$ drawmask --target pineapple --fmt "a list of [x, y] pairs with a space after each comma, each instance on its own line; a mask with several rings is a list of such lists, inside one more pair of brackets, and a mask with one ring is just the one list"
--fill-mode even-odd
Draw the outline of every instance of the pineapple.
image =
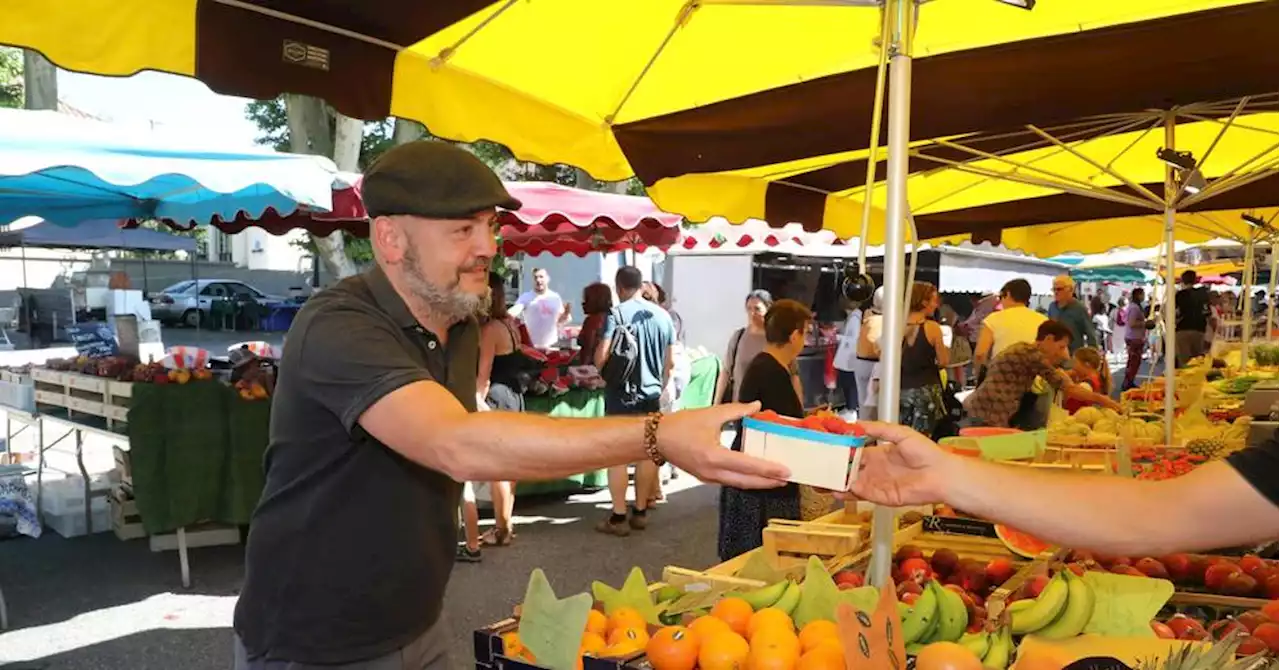
[[1223, 439], [1216, 437], [1211, 438], [1199, 438], [1189, 441], [1186, 446], [1187, 452], [1192, 455], [1201, 456], [1209, 460], [1213, 460], [1221, 457], [1225, 455], [1227, 450], [1227, 444]]
[[1134, 670], [1275, 670], [1276, 660], [1267, 658], [1264, 652], [1247, 657], [1237, 658], [1235, 652], [1244, 636], [1233, 636], [1212, 644], [1186, 644], [1163, 660], [1157, 659], [1148, 659], [1139, 662]]

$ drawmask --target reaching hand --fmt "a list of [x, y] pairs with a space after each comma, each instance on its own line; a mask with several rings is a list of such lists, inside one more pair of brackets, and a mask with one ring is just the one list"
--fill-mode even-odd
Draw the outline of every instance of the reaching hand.
[[876, 422], [859, 422], [869, 436], [880, 439], [881, 445], [863, 448], [859, 475], [851, 491], [857, 498], [884, 505], [897, 506], [944, 502], [943, 496], [948, 477], [946, 471], [955, 457], [944, 451], [930, 439], [906, 426]]
[[737, 403], [718, 405], [706, 409], [679, 411], [664, 417], [658, 431], [658, 445], [660, 453], [673, 464], [703, 481], [723, 484], [744, 489], [774, 488], [783, 485], [789, 473], [785, 466], [724, 448], [719, 442], [723, 424], [758, 411], [759, 402], [747, 404]]

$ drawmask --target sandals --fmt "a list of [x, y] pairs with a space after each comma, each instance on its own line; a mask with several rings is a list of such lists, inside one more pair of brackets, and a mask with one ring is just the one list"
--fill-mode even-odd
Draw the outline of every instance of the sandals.
[[480, 539], [482, 546], [497, 546], [504, 547], [510, 545], [515, 536], [514, 532], [510, 530], [502, 528], [494, 527], [486, 531], [481, 535]]

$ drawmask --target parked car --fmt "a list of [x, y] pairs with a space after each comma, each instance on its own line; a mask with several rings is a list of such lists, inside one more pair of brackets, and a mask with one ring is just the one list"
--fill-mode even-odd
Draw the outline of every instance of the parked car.
[[150, 298], [152, 317], [166, 325], [177, 324], [194, 327], [209, 320], [213, 301], [219, 299], [228, 299], [265, 305], [270, 303], [286, 301], [283, 297], [269, 295], [247, 284], [236, 280], [218, 279], [201, 279], [180, 282], [164, 289]]

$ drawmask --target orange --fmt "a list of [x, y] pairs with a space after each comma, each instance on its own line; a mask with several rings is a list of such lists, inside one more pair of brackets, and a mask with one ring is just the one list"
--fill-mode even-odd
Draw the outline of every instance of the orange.
[[511, 631], [502, 634], [503, 646], [504, 655], [514, 658], [519, 656], [525, 649], [520, 639], [517, 631]]
[[797, 638], [791, 631], [783, 629], [766, 629], [759, 632], [756, 637], [751, 640], [748, 666], [753, 670], [792, 670], [800, 658], [800, 646]]
[[585, 630], [588, 632], [603, 636], [607, 634], [609, 626], [609, 621], [602, 611], [593, 609], [589, 610], [587, 622]]
[[696, 667], [700, 645], [697, 634], [684, 627], [678, 626], [669, 626], [661, 629], [652, 636], [645, 648], [646, 658], [654, 670], [692, 670]]
[[824, 643], [817, 646], [803, 655], [796, 666], [796, 670], [845, 670], [845, 660], [843, 652], [838, 645]]
[[689, 629], [698, 635], [701, 640], [705, 640], [714, 633], [721, 632], [732, 632], [728, 625], [720, 619], [709, 615], [704, 615], [697, 618], [688, 625]]
[[629, 607], [621, 607], [607, 615], [607, 625], [609, 631], [621, 628], [634, 628], [643, 629], [647, 626], [644, 618], [636, 609]]
[[627, 644], [634, 644], [637, 649], [642, 648], [646, 645], [649, 640], [649, 636], [646, 628], [642, 626], [638, 628], [615, 628], [611, 630], [607, 639], [608, 644], [612, 647]]
[[785, 612], [777, 608], [767, 607], [755, 612], [748, 620], [747, 631], [747, 639], [753, 639], [756, 633], [764, 628], [782, 628], [790, 631], [794, 631], [794, 625], [790, 616]]
[[799, 638], [802, 651], [807, 652], [818, 646], [821, 642], [829, 640], [839, 641], [839, 630], [835, 623], [827, 620], [817, 619], [809, 623], [800, 631]]
[[580, 650], [583, 654], [597, 654], [608, 646], [606, 639], [599, 634], [594, 632], [585, 632], [582, 638]]
[[746, 601], [740, 598], [730, 597], [719, 600], [711, 610], [711, 615], [727, 623], [733, 631], [741, 636], [746, 636], [749, 621], [754, 613], [752, 606]]
[[750, 647], [746, 640], [736, 633], [724, 631], [719, 631], [701, 641], [698, 657], [698, 670], [743, 670], [746, 666], [747, 659], [750, 653]]

